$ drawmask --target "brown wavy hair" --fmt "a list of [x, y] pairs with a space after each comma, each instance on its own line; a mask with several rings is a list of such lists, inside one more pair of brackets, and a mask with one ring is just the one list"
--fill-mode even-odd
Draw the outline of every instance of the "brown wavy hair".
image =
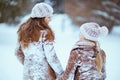
[[46, 24], [44, 19], [46, 18], [44, 17], [42, 18], [29, 18], [25, 23], [21, 24], [17, 32], [18, 34], [18, 43], [24, 48], [28, 47], [29, 43], [34, 42], [38, 42], [39, 38], [41, 34], [40, 31], [42, 30], [46, 30], [47, 32], [46, 37], [45, 35], [46, 40], [53, 41], [54, 39], [54, 34], [51, 29], [48, 25], [49, 24]]

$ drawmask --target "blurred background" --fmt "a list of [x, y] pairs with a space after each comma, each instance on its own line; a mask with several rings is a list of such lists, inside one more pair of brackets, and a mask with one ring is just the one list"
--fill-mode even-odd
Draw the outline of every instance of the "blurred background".
[[54, 9], [54, 16], [52, 17], [52, 21], [50, 25], [55, 33], [56, 39], [55, 38], [56, 45], [55, 43], [56, 52], [62, 64], [64, 69], [65, 69], [69, 55], [69, 53], [72, 47], [77, 40], [78, 40], [79, 30], [80, 25], [84, 23], [85, 22], [96, 22], [102, 26], [107, 26], [109, 30], [109, 35], [105, 38], [101, 39], [101, 45], [104, 49], [107, 55], [107, 68], [106, 66], [107, 72], [107, 79], [105, 80], [120, 80], [119, 72], [120, 62], [119, 64], [119, 59], [120, 53], [119, 55], [120, 27], [120, 0], [0, 0], [0, 64], [0, 80], [22, 80], [22, 70], [23, 66], [18, 62], [14, 54], [17, 43], [17, 33], [16, 33], [19, 27], [19, 25], [28, 19], [31, 12], [32, 7], [37, 3], [41, 2], [45, 2], [51, 5]]
[[0, 0], [0, 23], [7, 23], [12, 24], [10, 23], [16, 24], [20, 22], [20, 18], [31, 12], [31, 8], [35, 5], [34, 4], [45, 1], [44, 2], [48, 3], [53, 6], [54, 9], [54, 13], [62, 14], [66, 13], [65, 14], [69, 15], [69, 16], [72, 20], [73, 24], [78, 25], [79, 25], [85, 22], [89, 21], [93, 21], [97, 22], [102, 25], [104, 24], [104, 25], [108, 26], [109, 30], [111, 31], [114, 25], [120, 25], [120, 0]]

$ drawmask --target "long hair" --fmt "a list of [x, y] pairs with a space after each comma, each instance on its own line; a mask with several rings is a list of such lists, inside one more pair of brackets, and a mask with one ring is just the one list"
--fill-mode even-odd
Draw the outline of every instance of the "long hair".
[[100, 74], [102, 70], [103, 60], [102, 56], [100, 52], [102, 52], [100, 50], [100, 46], [98, 42], [95, 42], [96, 48], [95, 46], [95, 50], [96, 54], [95, 52], [96, 56], [96, 62], [97, 70]]
[[27, 48], [29, 44], [29, 43], [34, 42], [38, 42], [39, 40], [40, 35], [41, 35], [40, 31], [42, 30], [46, 30], [47, 32], [46, 36], [44, 37], [48, 40], [53, 41], [54, 39], [54, 35], [51, 29], [48, 25], [49, 24], [46, 24], [44, 19], [45, 19], [45, 17], [43, 18], [29, 18], [26, 22], [20, 25], [20, 27], [17, 32], [18, 34], [18, 41], [20, 45], [24, 48]]
[[[86, 40], [94, 43], [95, 45], [94, 51], [95, 51], [94, 57], [96, 58], [96, 62], [95, 60], [96, 64], [97, 70], [100, 74], [102, 70], [103, 60], [104, 62], [102, 55], [101, 54], [100, 45], [98, 41], [94, 41], [87, 39], [84, 37], [85, 41]], [[82, 35], [81, 34], [81, 36], [82, 36]]]
[[95, 63], [96, 61], [96, 67], [98, 72], [101, 73], [102, 69], [103, 61], [104, 61], [101, 54], [100, 45], [98, 41], [94, 41], [86, 39], [84, 39], [89, 41], [95, 43], [95, 51], [94, 49], [95, 53], [94, 56], [96, 59]]

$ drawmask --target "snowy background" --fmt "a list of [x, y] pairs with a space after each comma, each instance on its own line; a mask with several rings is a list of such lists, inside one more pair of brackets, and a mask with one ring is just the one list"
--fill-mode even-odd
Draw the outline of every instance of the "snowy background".
[[[1, 23], [0, 26], [0, 64], [0, 80], [22, 80], [22, 73], [23, 67], [18, 61], [14, 54], [17, 42], [17, 35], [16, 33], [19, 25], [26, 20], [29, 16], [29, 15], [26, 16], [22, 18], [21, 19], [21, 23], [18, 25], [8, 25], [4, 23]], [[78, 28], [73, 25], [72, 25], [71, 21], [67, 15], [63, 14], [55, 14], [50, 23], [50, 25], [55, 33], [55, 38], [56, 36], [55, 42], [55, 46], [56, 52], [59, 58], [64, 69], [65, 69], [69, 55], [70, 51], [74, 44], [78, 39], [79, 32], [79, 28]], [[105, 80], [120, 80], [119, 72], [120, 64], [119, 60], [120, 55], [119, 51], [120, 31], [120, 27], [117, 26], [113, 28], [112, 32], [108, 36], [103, 38], [100, 40], [101, 46], [105, 51], [107, 56], [107, 65], [106, 63], [107, 79]], [[10, 26], [12, 27], [9, 27]], [[17, 27], [14, 27], [15, 26]]]

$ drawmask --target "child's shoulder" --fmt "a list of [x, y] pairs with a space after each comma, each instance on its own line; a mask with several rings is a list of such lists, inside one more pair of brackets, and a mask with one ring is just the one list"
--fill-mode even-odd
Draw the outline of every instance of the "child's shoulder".
[[101, 48], [100, 53], [101, 55], [106, 57], [105, 51], [102, 49]]

